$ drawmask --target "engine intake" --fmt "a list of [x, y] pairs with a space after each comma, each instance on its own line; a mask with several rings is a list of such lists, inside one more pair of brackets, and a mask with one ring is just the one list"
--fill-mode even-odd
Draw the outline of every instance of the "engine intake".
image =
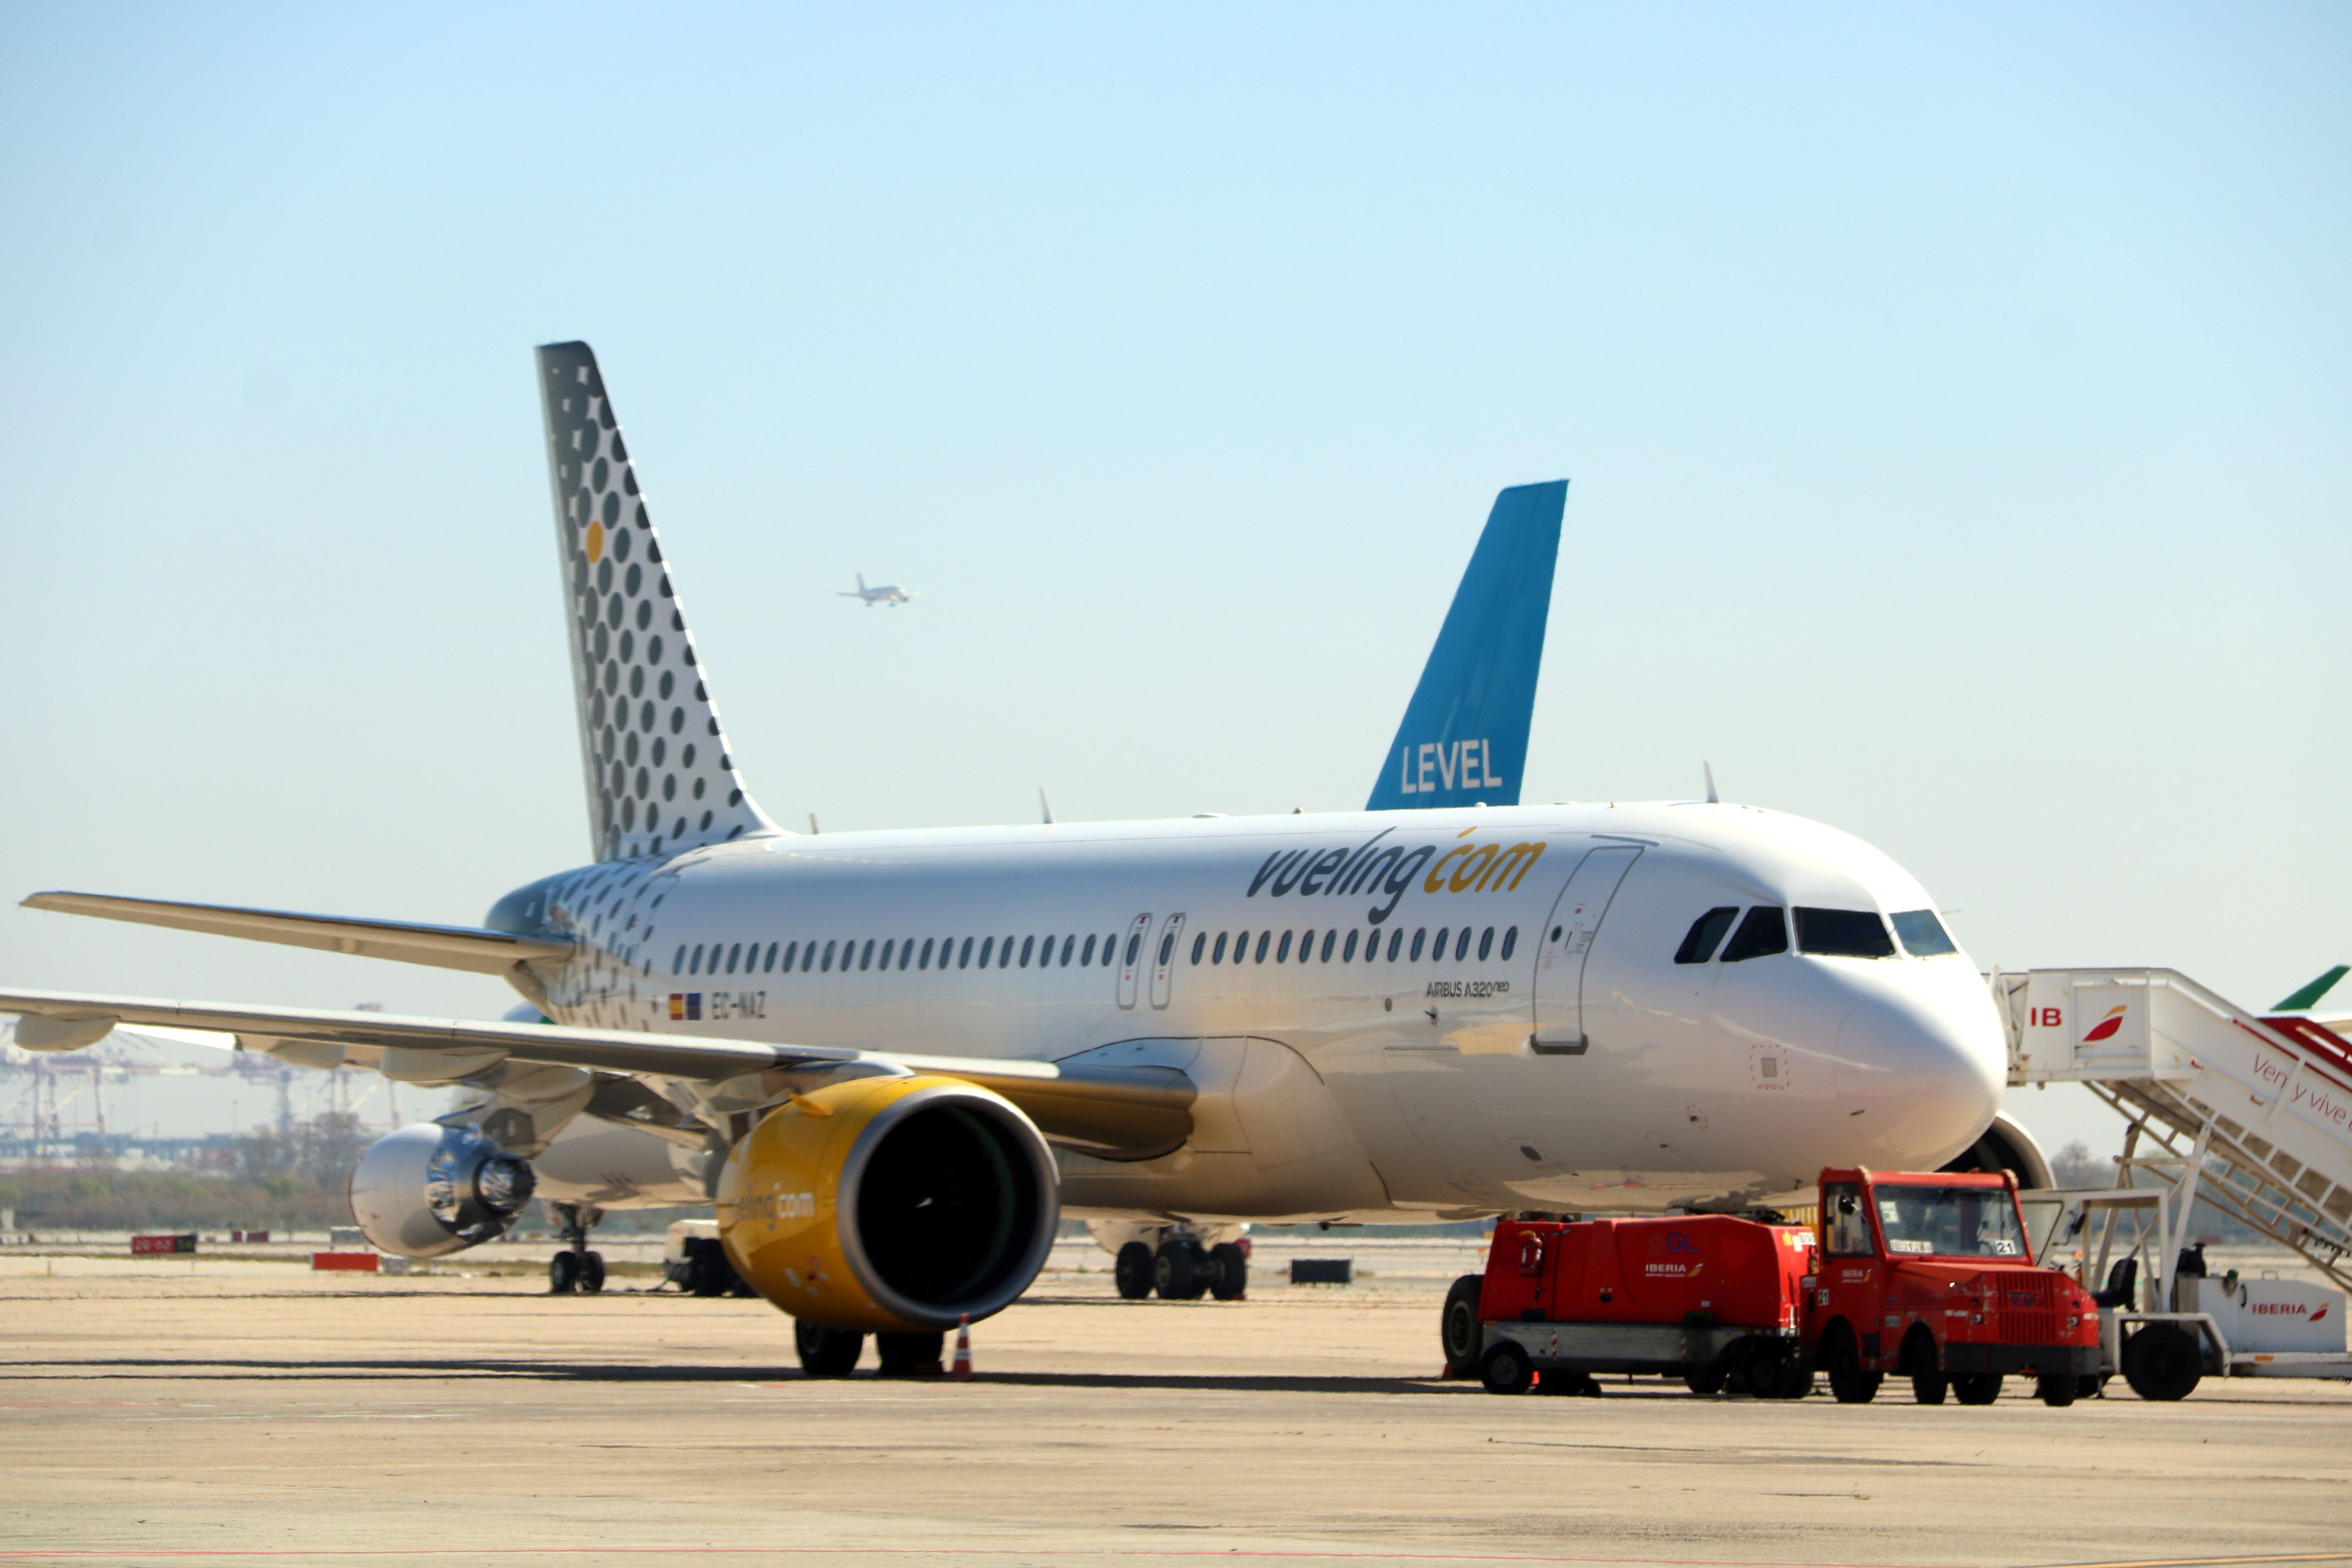
[[1045, 1261], [1058, 1221], [1057, 1169], [1040, 1132], [1019, 1109], [992, 1092], [954, 1079], [921, 1077], [853, 1079], [799, 1097], [772, 1111], [731, 1152], [719, 1178], [716, 1201], [721, 1237], [739, 1274], [772, 1302], [798, 1319], [826, 1327], [894, 1331], [940, 1330], [999, 1311], [1024, 1291]]
[[530, 1165], [469, 1127], [417, 1122], [399, 1129], [372, 1145], [352, 1173], [348, 1192], [353, 1215], [368, 1239], [382, 1251], [414, 1258], [439, 1257], [501, 1236], [531, 1198], [535, 1184]]

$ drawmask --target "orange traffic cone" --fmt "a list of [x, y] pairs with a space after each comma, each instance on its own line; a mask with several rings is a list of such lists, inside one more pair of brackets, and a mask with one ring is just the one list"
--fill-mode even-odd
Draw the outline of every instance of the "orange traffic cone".
[[971, 1379], [973, 1375], [969, 1329], [969, 1315], [961, 1315], [959, 1321], [959, 1327], [950, 1376], [958, 1379]]

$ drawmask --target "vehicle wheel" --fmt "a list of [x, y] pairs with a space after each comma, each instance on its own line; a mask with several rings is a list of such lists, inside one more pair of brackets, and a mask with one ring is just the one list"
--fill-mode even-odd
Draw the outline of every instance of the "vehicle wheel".
[[2075, 1374], [2042, 1374], [2037, 1378], [2036, 1394], [2044, 1405], [2053, 1408], [2063, 1408], [2071, 1405], [2078, 1396], [2079, 1380]]
[[1832, 1393], [1839, 1403], [1864, 1404], [1874, 1400], [1883, 1380], [1883, 1374], [1861, 1367], [1857, 1343], [1850, 1328], [1842, 1324], [1833, 1328], [1823, 1358]]
[[1179, 1238], [1162, 1244], [1154, 1256], [1154, 1282], [1160, 1298], [1172, 1300], [1196, 1300], [1204, 1293], [1207, 1287], [1205, 1259], [1197, 1246], [1188, 1238]]
[[2077, 1398], [2104, 1397], [2104, 1390], [2107, 1378], [2105, 1374], [2096, 1373], [2084, 1373], [2077, 1378]]
[[696, 1297], [709, 1298], [725, 1294], [729, 1284], [728, 1274], [732, 1271], [723, 1267], [724, 1258], [717, 1241], [697, 1237], [688, 1239], [689, 1251], [687, 1287]]
[[1922, 1325], [1915, 1328], [1905, 1342], [1903, 1357], [1904, 1369], [1911, 1379], [1915, 1401], [1921, 1405], [1939, 1405], [1945, 1403], [1950, 1382], [1941, 1369], [1932, 1332]]
[[1724, 1388], [1726, 1379], [1724, 1370], [1718, 1365], [1711, 1364], [1706, 1367], [1695, 1368], [1683, 1373], [1683, 1381], [1694, 1394], [1715, 1395]]
[[944, 1335], [940, 1331], [921, 1332], [877, 1332], [875, 1336], [879, 1374], [885, 1377], [919, 1377], [940, 1375], [943, 1372], [942, 1356]]
[[1779, 1344], [1769, 1341], [1754, 1346], [1746, 1359], [1743, 1369], [1748, 1391], [1758, 1399], [1780, 1399], [1793, 1371], [1787, 1353]]
[[752, 1299], [757, 1297], [758, 1293], [752, 1285], [739, 1275], [732, 1275], [730, 1267], [731, 1283], [723, 1294], [737, 1298]]
[[1467, 1378], [1477, 1375], [1483, 1340], [1483, 1325], [1480, 1310], [1484, 1276], [1474, 1274], [1458, 1277], [1449, 1289], [1441, 1315], [1441, 1345], [1446, 1376], [1453, 1378]]
[[2000, 1397], [2003, 1380], [2000, 1373], [1972, 1373], [1955, 1376], [1950, 1380], [1954, 1394], [1961, 1405], [1975, 1406], [1990, 1405]]
[[572, 1293], [576, 1289], [579, 1278], [577, 1255], [568, 1250], [552, 1256], [550, 1266], [550, 1292], [555, 1294]]
[[795, 1319], [794, 1339], [803, 1373], [811, 1377], [845, 1377], [853, 1373], [863, 1349], [865, 1335], [861, 1331], [831, 1329]]
[[1210, 1292], [1217, 1300], [1237, 1300], [1245, 1298], [1248, 1261], [1241, 1247], [1235, 1243], [1220, 1243], [1210, 1250], [1209, 1264]]
[[1781, 1397], [1788, 1399], [1801, 1399], [1808, 1396], [1813, 1392], [1815, 1381], [1814, 1368], [1801, 1358], [1792, 1363], [1790, 1373], [1786, 1381]]
[[2202, 1357], [2198, 1341], [2190, 1332], [2173, 1323], [2148, 1323], [2123, 1343], [2122, 1373], [2134, 1392], [2145, 1400], [2171, 1401], [2184, 1398], [2198, 1386], [2202, 1375]]
[[1599, 1396], [1600, 1386], [1591, 1373], [1572, 1371], [1544, 1371], [1536, 1378], [1535, 1386], [1537, 1393], [1556, 1396]]
[[602, 1293], [605, 1281], [605, 1264], [599, 1252], [589, 1251], [578, 1255], [578, 1269], [577, 1289], [583, 1293]]
[[1488, 1348], [1482, 1357], [1479, 1369], [1481, 1380], [1490, 1393], [1513, 1394], [1526, 1393], [1533, 1384], [1534, 1369], [1525, 1351], [1514, 1342], [1504, 1340]]
[[1151, 1294], [1155, 1285], [1155, 1268], [1152, 1248], [1142, 1241], [1131, 1241], [1122, 1246], [1115, 1257], [1114, 1278], [1117, 1292], [1122, 1300], [1145, 1300]]

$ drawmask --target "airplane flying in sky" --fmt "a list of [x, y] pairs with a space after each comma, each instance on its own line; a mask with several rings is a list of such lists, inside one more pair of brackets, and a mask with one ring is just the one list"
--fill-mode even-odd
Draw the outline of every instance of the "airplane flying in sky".
[[[804, 1366], [845, 1372], [873, 1331], [887, 1369], [937, 1360], [940, 1331], [1016, 1300], [1041, 1267], [1062, 1214], [1118, 1237], [1120, 1288], [1238, 1294], [1245, 1266], [1226, 1228], [1252, 1220], [1425, 1221], [1524, 1210], [1738, 1210], [1803, 1190], [1824, 1163], [1917, 1169], [2031, 1142], [2002, 1117], [2005, 1041], [1989, 994], [1915, 879], [1861, 840], [1801, 817], [1707, 801], [1515, 806], [1496, 796], [1426, 809], [797, 836], [762, 813], [738, 771], [606, 389], [586, 344], [538, 351], [594, 860], [512, 890], [477, 929], [45, 893], [33, 906], [500, 974], [529, 1001], [522, 1018], [497, 1023], [33, 991], [0, 992], [25, 1049], [73, 1050], [123, 1023], [226, 1030], [284, 1060], [477, 1089], [468, 1110], [387, 1135], [354, 1173], [354, 1211], [386, 1251], [434, 1257], [501, 1235], [537, 1189], [585, 1220], [599, 1204], [679, 1190], [714, 1195], [725, 1248], [742, 1279], [793, 1318]], [[1381, 778], [1405, 796], [1518, 789], [1511, 697], [1492, 735], [1408, 719]], [[1486, 540], [1557, 534], [1566, 488], [1559, 481], [1503, 491]], [[658, 1148], [658, 1170], [599, 1159], [624, 1138], [629, 1161]]]
[[857, 589], [853, 592], [841, 592], [835, 595], [858, 599], [868, 608], [878, 605], [894, 606], [907, 603], [916, 595], [916, 591], [902, 589], [894, 584], [866, 585], [861, 573], [856, 574]]

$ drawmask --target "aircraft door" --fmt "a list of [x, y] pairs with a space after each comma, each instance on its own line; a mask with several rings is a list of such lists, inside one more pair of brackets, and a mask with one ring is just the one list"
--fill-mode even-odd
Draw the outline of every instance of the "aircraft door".
[[1186, 915], [1181, 912], [1170, 916], [1152, 957], [1151, 1005], [1154, 1009], [1166, 1009], [1170, 1005], [1173, 975], [1181, 937], [1186, 922]]
[[1150, 934], [1152, 918], [1148, 912], [1135, 916], [1124, 939], [1120, 954], [1117, 991], [1118, 1005], [1122, 1009], [1132, 1009], [1137, 1004], [1139, 969], [1145, 960], [1144, 946]]
[[1555, 904], [1542, 939], [1537, 971], [1531, 1050], [1538, 1055], [1581, 1056], [1590, 1047], [1582, 1023], [1581, 989], [1589, 950], [1620, 884], [1643, 850], [1633, 846], [1608, 846], [1590, 850], [1571, 875]]

